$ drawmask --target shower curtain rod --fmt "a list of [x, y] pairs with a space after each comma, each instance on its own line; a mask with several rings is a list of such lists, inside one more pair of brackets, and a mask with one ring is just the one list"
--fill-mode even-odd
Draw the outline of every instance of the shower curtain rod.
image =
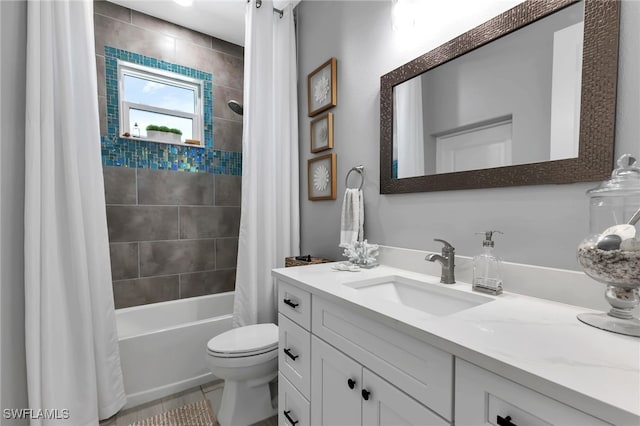
[[[280, 18], [283, 18], [283, 14], [284, 14], [283, 10], [279, 9], [278, 9], [274, 7], [273, 10], [274, 13], [278, 13]], [[262, 0], [256, 0], [256, 8], [260, 8], [262, 5]], [[247, 0], [247, 2], [250, 2], [250, 0]]]

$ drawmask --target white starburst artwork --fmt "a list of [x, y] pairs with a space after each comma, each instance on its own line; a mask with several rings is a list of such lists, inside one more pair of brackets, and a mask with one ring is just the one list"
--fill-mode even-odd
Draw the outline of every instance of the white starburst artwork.
[[321, 75], [316, 82], [314, 88], [314, 98], [317, 104], [322, 104], [326, 101], [329, 94], [330, 88], [330, 84], [329, 80], [326, 75]]
[[328, 168], [324, 165], [320, 165], [314, 170], [313, 177], [313, 182], [314, 188], [318, 191], [325, 191], [328, 186], [330, 177]]

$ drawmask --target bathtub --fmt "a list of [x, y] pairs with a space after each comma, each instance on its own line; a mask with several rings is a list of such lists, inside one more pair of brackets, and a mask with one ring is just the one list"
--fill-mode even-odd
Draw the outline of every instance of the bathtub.
[[124, 408], [132, 407], [217, 379], [209, 371], [206, 361], [206, 342], [213, 337], [232, 328], [232, 314], [234, 291], [217, 294], [120, 309], [116, 309], [116, 318], [120, 353], [127, 403]]

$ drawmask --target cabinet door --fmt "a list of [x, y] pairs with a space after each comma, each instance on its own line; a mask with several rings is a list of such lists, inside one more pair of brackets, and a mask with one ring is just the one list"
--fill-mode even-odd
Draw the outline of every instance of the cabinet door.
[[449, 423], [418, 402], [364, 367], [363, 372], [363, 396], [368, 397], [362, 401], [362, 424], [368, 426], [431, 425], [449, 425]]
[[338, 426], [359, 426], [361, 422], [361, 385], [362, 367], [353, 360], [314, 336], [312, 336], [312, 355], [311, 392], [311, 423], [315, 425]]

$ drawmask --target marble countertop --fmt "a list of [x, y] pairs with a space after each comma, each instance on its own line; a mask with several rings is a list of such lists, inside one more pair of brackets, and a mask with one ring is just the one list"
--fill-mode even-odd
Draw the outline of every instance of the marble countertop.
[[[578, 321], [576, 315], [589, 309], [506, 292], [498, 296], [487, 296], [493, 301], [446, 316], [432, 316], [417, 310], [365, 296], [344, 283], [395, 275], [422, 281], [427, 285], [443, 286], [436, 277], [383, 265], [372, 269], [358, 272], [336, 271], [331, 268], [332, 263], [272, 270], [275, 277], [331, 301], [350, 304], [350, 308], [470, 362], [599, 418], [619, 424], [640, 424], [640, 339], [599, 330]], [[453, 291], [471, 292], [471, 284], [459, 283], [445, 286]]]

